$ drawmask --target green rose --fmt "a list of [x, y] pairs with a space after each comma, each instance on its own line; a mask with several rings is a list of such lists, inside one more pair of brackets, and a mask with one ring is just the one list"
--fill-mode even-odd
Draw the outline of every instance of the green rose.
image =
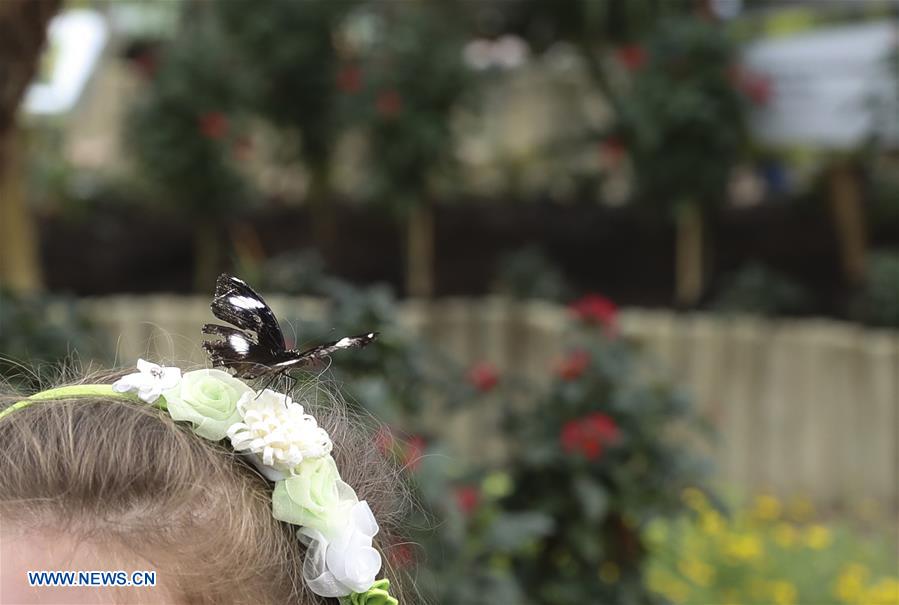
[[349, 605], [398, 605], [398, 600], [389, 594], [389, 580], [382, 579], [375, 582], [372, 587], [363, 593], [352, 593], [343, 601]]
[[175, 421], [188, 421], [194, 424], [194, 433], [209, 440], [218, 441], [224, 438], [229, 427], [235, 423], [241, 421], [241, 416], [235, 405], [242, 395], [253, 391], [249, 386], [224, 371], [212, 369], [205, 369], [185, 373], [177, 386], [163, 393], [169, 414]]
[[317, 458], [307, 458], [298, 465], [294, 475], [276, 483], [272, 501], [274, 518], [291, 524], [315, 529], [327, 536], [331, 535], [334, 529], [343, 527], [351, 509], [358, 499], [352, 488], [341, 480], [335, 461], [330, 455]]

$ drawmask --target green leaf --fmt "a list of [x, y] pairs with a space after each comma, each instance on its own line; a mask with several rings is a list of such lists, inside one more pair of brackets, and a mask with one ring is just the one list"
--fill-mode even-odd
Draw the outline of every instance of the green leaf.
[[555, 524], [552, 518], [542, 513], [534, 512], [524, 512], [522, 513], [507, 513], [498, 518], [491, 526], [488, 531], [485, 540], [490, 548], [497, 551], [513, 551], [522, 547], [531, 541], [546, 535], [552, 531]]
[[586, 517], [591, 521], [597, 521], [603, 518], [608, 509], [609, 499], [605, 489], [596, 482], [586, 476], [579, 476], [574, 479], [574, 491], [577, 497]]

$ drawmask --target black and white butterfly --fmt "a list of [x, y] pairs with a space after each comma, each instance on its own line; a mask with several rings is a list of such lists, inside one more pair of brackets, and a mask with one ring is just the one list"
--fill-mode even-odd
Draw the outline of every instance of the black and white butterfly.
[[214, 367], [219, 366], [233, 370], [237, 377], [248, 379], [264, 377], [274, 380], [279, 376], [288, 376], [288, 371], [315, 363], [342, 349], [365, 347], [377, 337], [376, 332], [342, 338], [336, 341], [323, 344], [302, 351], [287, 349], [283, 334], [278, 321], [271, 309], [260, 296], [241, 279], [223, 273], [218, 279], [211, 309], [217, 318], [236, 327], [213, 324], [205, 324], [202, 329], [203, 333], [220, 336], [223, 340], [205, 341], [203, 345]]

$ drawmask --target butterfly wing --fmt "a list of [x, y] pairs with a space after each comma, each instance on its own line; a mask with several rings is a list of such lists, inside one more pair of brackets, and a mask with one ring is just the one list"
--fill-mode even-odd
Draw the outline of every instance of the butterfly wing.
[[378, 332], [371, 332], [364, 334], [342, 338], [339, 340], [322, 344], [303, 351], [288, 351], [289, 359], [276, 364], [276, 367], [297, 367], [311, 364], [321, 360], [338, 351], [353, 348], [361, 348], [366, 346], [372, 342], [378, 336]]
[[260, 296], [241, 279], [223, 273], [217, 280], [215, 294], [211, 306], [213, 314], [218, 318], [239, 328], [256, 334], [255, 342], [271, 351], [275, 355], [285, 350], [285, 340], [277, 319], [271, 309]]
[[202, 329], [203, 333], [220, 336], [223, 340], [205, 341], [203, 347], [207, 353], [214, 368], [220, 366], [235, 370], [235, 374], [241, 378], [255, 378], [269, 372], [268, 366], [272, 363], [272, 353], [264, 347], [258, 344], [252, 334], [232, 327], [215, 324], [205, 324]]

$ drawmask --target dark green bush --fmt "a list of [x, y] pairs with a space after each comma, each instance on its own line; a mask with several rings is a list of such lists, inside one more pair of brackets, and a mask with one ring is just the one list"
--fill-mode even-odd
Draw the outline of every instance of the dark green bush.
[[0, 287], [0, 380], [15, 388], [20, 388], [25, 391], [33, 391], [43, 383], [59, 378], [64, 368], [71, 363], [85, 364], [100, 350], [95, 334], [89, 322], [78, 313], [71, 302], [58, 298], [52, 301], [46, 297], [17, 295]]
[[865, 284], [853, 303], [853, 316], [860, 321], [870, 325], [888, 327], [899, 327], [899, 253], [890, 251], [882, 251], [870, 255], [868, 262]]
[[809, 309], [810, 296], [800, 284], [788, 277], [761, 264], [752, 263], [745, 266], [726, 278], [721, 289], [713, 299], [711, 306], [714, 310], [724, 312], [740, 312], [768, 316], [801, 314]]

